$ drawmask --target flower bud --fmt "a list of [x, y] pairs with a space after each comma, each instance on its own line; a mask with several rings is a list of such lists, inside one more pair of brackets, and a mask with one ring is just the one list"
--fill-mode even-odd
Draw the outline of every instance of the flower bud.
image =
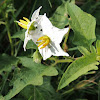
[[38, 50], [36, 50], [33, 55], [33, 61], [37, 63], [41, 63], [42, 57]]

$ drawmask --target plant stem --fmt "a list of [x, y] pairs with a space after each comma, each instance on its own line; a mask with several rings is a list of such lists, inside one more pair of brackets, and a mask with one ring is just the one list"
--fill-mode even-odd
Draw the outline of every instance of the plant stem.
[[15, 55], [14, 56], [16, 57], [20, 48], [22, 44], [22, 41], [20, 40], [17, 50], [15, 50]]
[[7, 74], [6, 72], [6, 77], [4, 81], [1, 89], [0, 94], [2, 94], [4, 87], [6, 83], [7, 79], [9, 75], [9, 71]]
[[74, 61], [75, 60], [71, 58], [63, 59], [60, 60], [55, 58], [49, 58], [50, 60], [54, 60], [56, 62], [50, 66], [54, 66], [58, 63], [64, 63], [69, 62], [69, 63]]
[[63, 95], [67, 94], [73, 91], [75, 89], [73, 88], [69, 89], [68, 91], [66, 91], [63, 93], [61, 94]]
[[8, 13], [6, 13], [6, 25], [5, 23], [6, 27], [8, 36], [11, 48], [11, 55], [13, 55], [14, 54], [13, 49], [13, 44], [10, 31], [9, 27], [8, 18]]

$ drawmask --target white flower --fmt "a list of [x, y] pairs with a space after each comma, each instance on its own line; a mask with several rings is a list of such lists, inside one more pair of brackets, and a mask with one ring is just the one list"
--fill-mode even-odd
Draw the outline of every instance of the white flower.
[[[42, 32], [39, 33], [41, 34], [35, 35], [37, 34], [33, 34], [32, 38], [34, 39], [32, 39], [36, 44], [37, 46], [38, 44], [39, 51], [43, 58], [43, 60], [45, 60], [53, 55], [56, 56], [69, 56], [69, 54], [63, 51], [61, 47], [60, 48], [60, 44], [62, 40], [64, 35], [68, 32], [69, 28], [60, 29], [53, 26], [49, 19], [45, 16], [47, 15], [43, 15], [39, 24], [41, 25]], [[37, 45], [37, 41], [41, 41], [38, 43]], [[36, 38], [38, 37], [39, 39]]]
[[26, 21], [20, 20], [19, 20], [20, 22], [17, 21], [20, 26], [26, 29], [27, 29], [25, 33], [24, 46], [23, 44], [24, 50], [25, 52], [26, 50], [26, 45], [29, 40], [32, 40], [38, 47], [40, 53], [43, 58], [43, 60], [45, 60], [53, 55], [56, 56], [69, 56], [69, 54], [63, 51], [61, 47], [60, 48], [60, 44], [62, 40], [64, 35], [68, 32], [69, 28], [60, 29], [53, 26], [49, 19], [46, 16], [46, 14], [42, 15], [39, 15], [39, 12], [41, 8], [40, 6], [33, 14], [31, 18], [31, 21], [30, 21], [26, 18], [24, 17], [23, 19]]

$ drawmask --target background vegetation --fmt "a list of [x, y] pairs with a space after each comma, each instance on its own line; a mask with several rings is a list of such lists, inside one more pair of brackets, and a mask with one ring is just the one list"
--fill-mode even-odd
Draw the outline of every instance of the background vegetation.
[[[27, 70], [22, 66], [27, 66], [27, 68], [31, 68], [32, 64], [31, 65], [29, 64], [33, 62], [30, 59], [26, 58], [20, 58], [23, 56], [31, 57], [34, 51], [35, 51], [32, 44], [30, 44], [32, 50], [28, 50], [24, 53], [23, 46], [23, 42], [24, 36], [22, 33], [26, 32], [20, 28], [14, 21], [21, 19], [22, 19], [23, 16], [29, 18], [30, 20], [32, 13], [33, 13], [35, 9], [42, 5], [42, 8], [40, 14], [48, 13], [47, 14], [47, 15], [50, 19], [52, 21], [52, 18], [51, 18], [53, 14], [56, 10], [64, 1], [62, 0], [0, 0], [0, 93], [1, 95], [0, 100], [4, 100], [3, 96], [6, 96], [9, 92], [9, 94], [6, 98], [6, 100], [9, 100], [12, 96], [12, 100], [100, 100], [100, 74], [99, 70], [97, 71], [92, 71], [89, 75], [85, 75], [80, 77], [76, 80], [63, 89], [57, 91], [57, 88], [60, 80], [62, 76], [69, 64], [70, 63], [59, 63], [56, 65], [56, 69], [57, 69], [59, 73], [58, 76], [54, 76], [58, 74], [57, 73], [56, 70], [51, 68], [50, 71], [52, 72], [51, 74], [45, 73], [46, 74], [42, 73], [41, 78], [43, 74], [48, 76], [44, 76], [43, 83], [43, 85], [38, 86], [30, 85], [26, 85], [30, 83], [24, 83], [26, 84], [20, 92], [18, 92], [18, 87], [21, 87], [19, 81], [23, 81], [23, 78], [27, 78], [20, 72], [23, 68], [24, 71]], [[88, 13], [93, 15], [96, 19], [97, 24], [96, 25], [96, 37], [99, 41], [100, 39], [100, 1], [98, 0], [75, 0], [75, 4], [79, 6], [82, 10]], [[74, 55], [74, 57], [79, 57], [82, 55], [81, 54], [77, 49], [73, 43], [73, 31], [71, 30], [69, 35], [68, 42], [67, 40], [68, 47], [64, 48], [70, 55]], [[31, 79], [27, 81], [31, 83], [32, 83], [31, 80], [32, 78], [34, 82], [37, 80], [33, 79], [34, 76], [31, 76]], [[60, 28], [63, 28], [61, 24], [57, 26]], [[14, 88], [12, 92], [10, 94], [9, 91], [11, 89]], [[35, 69], [39, 70], [38, 66], [37, 64]], [[44, 65], [46, 61], [41, 61]], [[19, 57], [20, 61], [19, 62], [17, 58], [15, 57]], [[50, 64], [50, 61], [47, 61], [46, 63]], [[17, 95], [14, 95], [13, 92], [16, 92]], [[22, 62], [27, 62], [27, 61], [29, 62], [25, 64]], [[54, 26], [55, 25], [57, 25], [55, 20]], [[41, 70], [39, 71], [45, 70], [45, 68]], [[24, 77], [20, 78], [20, 75]], [[67, 26], [67, 21], [66, 23], [66, 28]], [[17, 87], [13, 87], [16, 86], [16, 85], [17, 83]], [[95, 42], [93, 45], [95, 46]], [[26, 48], [29, 49], [29, 47]], [[35, 71], [31, 72], [32, 73]], [[13, 76], [15, 75], [16, 77]], [[12, 85], [13, 82], [13, 86]]]

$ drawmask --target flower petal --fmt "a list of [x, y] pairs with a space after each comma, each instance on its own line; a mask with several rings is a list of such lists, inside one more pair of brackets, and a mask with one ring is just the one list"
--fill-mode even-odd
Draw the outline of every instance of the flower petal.
[[40, 50], [41, 46], [38, 48], [40, 53], [43, 58], [43, 60], [47, 60], [46, 59], [51, 57], [52, 55], [52, 53], [48, 46], [44, 47], [46, 48], [41, 49]]
[[52, 42], [51, 41], [51, 45], [50, 49], [52, 53], [52, 55], [57, 56], [69, 56], [69, 54], [63, 51], [63, 50], [60, 46], [60, 44]]
[[45, 60], [53, 55], [54, 56], [69, 56], [69, 54], [63, 51], [61, 47], [60, 48], [60, 44], [56, 43], [58, 44], [56, 44], [52, 42], [51, 44], [42, 49], [41, 50], [42, 45], [39, 47], [38, 48], [40, 53], [43, 58], [43, 60]]
[[32, 37], [29, 33], [28, 35], [28, 29], [25, 33], [24, 45], [23, 46], [25, 52], [26, 50], [26, 46], [28, 42], [28, 41], [32, 39]]
[[43, 32], [43, 35], [48, 35], [46, 36], [50, 37], [51, 40], [57, 43], [61, 43], [62, 40], [64, 35], [68, 32], [69, 28], [68, 26], [68, 28], [60, 29], [52, 25], [52, 24], [48, 18], [47, 18], [45, 14], [42, 16], [42, 18], [40, 24], [42, 28]]
[[56, 27], [53, 27], [52, 31], [53, 29], [53, 33], [48, 35], [50, 36], [48, 37], [51, 37], [51, 40], [54, 42], [59, 44], [59, 42], [60, 44], [65, 34], [67, 34], [68, 30], [69, 32], [69, 27], [67, 28], [60, 29]]
[[36, 9], [32, 15], [31, 20], [36, 20], [36, 18], [38, 18], [40, 10], [42, 7], [41, 5], [37, 10]]

